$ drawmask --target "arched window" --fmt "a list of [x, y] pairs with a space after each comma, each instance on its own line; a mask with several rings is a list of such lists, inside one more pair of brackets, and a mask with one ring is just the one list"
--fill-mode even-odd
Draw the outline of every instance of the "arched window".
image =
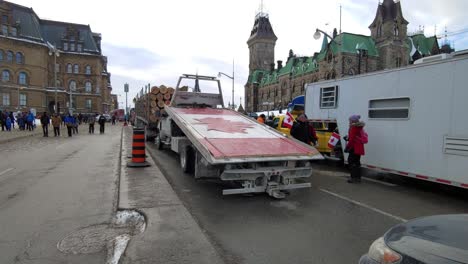
[[3, 61], [4, 57], [4, 53], [3, 50], [0, 49], [0, 61]]
[[10, 80], [10, 72], [7, 70], [3, 70], [2, 75], [2, 81], [5, 82], [9, 82]]
[[399, 36], [399, 29], [397, 24], [395, 24], [394, 27], [394, 36]]
[[25, 85], [27, 84], [27, 74], [24, 72], [20, 72], [18, 76], [18, 84]]
[[74, 68], [74, 73], [77, 74], [79, 73], [79, 65], [77, 64], [75, 64], [73, 70]]
[[87, 65], [85, 68], [85, 74], [90, 75], [91, 73], [91, 66]]
[[23, 54], [21, 52], [17, 52], [16, 55], [16, 63], [19, 64], [23, 64]]
[[72, 79], [69, 83], [69, 90], [72, 91], [76, 91], [76, 82], [73, 80]]
[[12, 62], [13, 60], [13, 52], [12, 51], [8, 51], [7, 54], [7, 60], [8, 62]]
[[85, 91], [89, 93], [90, 93], [92, 89], [92, 85], [90, 81], [86, 81], [85, 84]]
[[71, 64], [67, 64], [67, 73], [72, 73], [72, 65]]

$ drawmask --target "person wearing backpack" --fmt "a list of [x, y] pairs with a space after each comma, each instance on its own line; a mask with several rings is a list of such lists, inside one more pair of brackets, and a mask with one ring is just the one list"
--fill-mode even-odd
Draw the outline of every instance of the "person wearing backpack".
[[349, 117], [349, 126], [350, 124], [348, 136], [344, 139], [348, 141], [345, 150], [345, 152], [349, 153], [348, 159], [348, 163], [350, 170], [350, 179], [348, 179], [348, 183], [361, 183], [361, 164], [360, 162], [361, 156], [365, 155], [365, 151], [364, 144], [368, 144], [368, 135], [364, 130], [365, 122], [360, 121], [361, 115], [353, 115]]

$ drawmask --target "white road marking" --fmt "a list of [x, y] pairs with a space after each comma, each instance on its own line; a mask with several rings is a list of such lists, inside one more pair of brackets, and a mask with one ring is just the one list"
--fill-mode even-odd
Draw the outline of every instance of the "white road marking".
[[0, 171], [0, 176], [1, 176], [12, 170], [14, 170], [14, 168], [9, 168], [5, 170], [1, 172]]
[[402, 222], [406, 222], [407, 220], [401, 217], [388, 213], [376, 208], [360, 202], [354, 200], [341, 195], [336, 193], [334, 193], [325, 189], [320, 189], [320, 191], [321, 191], [336, 197], [347, 201], [356, 205], [358, 205], [371, 210], [373, 211], [389, 217]]

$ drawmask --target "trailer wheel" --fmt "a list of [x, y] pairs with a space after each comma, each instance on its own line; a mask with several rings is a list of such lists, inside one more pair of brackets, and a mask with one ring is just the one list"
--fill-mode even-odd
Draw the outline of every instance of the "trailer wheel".
[[194, 172], [195, 158], [195, 154], [193, 148], [186, 146], [182, 152], [181, 150], [180, 157], [180, 164], [183, 171], [183, 172], [188, 173], [192, 173]]
[[156, 148], [159, 150], [162, 150], [164, 146], [164, 145], [161, 140], [160, 136], [158, 136], [160, 135], [156, 136], [155, 141]]

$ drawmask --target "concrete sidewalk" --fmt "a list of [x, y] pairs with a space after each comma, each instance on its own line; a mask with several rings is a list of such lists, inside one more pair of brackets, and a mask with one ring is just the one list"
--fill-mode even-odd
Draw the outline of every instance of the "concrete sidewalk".
[[[9, 132], [7, 131], [0, 131], [0, 144], [3, 143], [10, 142], [19, 139], [38, 135], [42, 135], [42, 127], [38, 126], [32, 131], [22, 131], [17, 128], [17, 126], [15, 126], [16, 128]], [[52, 136], [53, 134], [53, 127], [52, 129]], [[50, 131], [49, 129], [49, 133], [50, 135]]]
[[125, 165], [131, 160], [126, 157], [131, 155], [132, 133], [132, 127], [124, 127], [122, 154], [122, 162], [120, 184], [119, 209], [136, 209], [146, 216], [146, 229], [142, 234], [133, 236], [120, 263], [131, 263], [135, 264], [144, 263], [204, 263], [224, 263], [199, 226], [177, 196], [169, 183], [150, 157], [146, 159], [152, 166], [143, 168], [129, 168]]

